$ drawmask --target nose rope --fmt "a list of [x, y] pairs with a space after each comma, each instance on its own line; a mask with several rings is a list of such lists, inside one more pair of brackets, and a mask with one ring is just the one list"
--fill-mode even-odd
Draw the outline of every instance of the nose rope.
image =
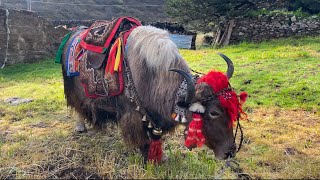
[[242, 128], [240, 122], [240, 115], [239, 113], [237, 120], [237, 124], [236, 131], [234, 137], [234, 143], [236, 143], [236, 139], [238, 131], [239, 128], [240, 130], [240, 141], [238, 149], [237, 148], [236, 152], [239, 152], [242, 146], [243, 141], [244, 137]]

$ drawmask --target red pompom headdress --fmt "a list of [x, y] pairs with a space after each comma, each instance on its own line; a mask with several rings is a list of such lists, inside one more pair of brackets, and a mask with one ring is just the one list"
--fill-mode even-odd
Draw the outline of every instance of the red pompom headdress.
[[[230, 118], [229, 127], [231, 127], [238, 118], [239, 115], [242, 119], [247, 117], [246, 113], [242, 109], [242, 105], [246, 100], [249, 95], [245, 92], [241, 92], [239, 96], [236, 93], [230, 86], [227, 76], [223, 72], [212, 71], [198, 79], [197, 83], [205, 82], [212, 88], [214, 92], [218, 97], [222, 107], [226, 108]], [[201, 114], [205, 111], [202, 105], [198, 103], [195, 103], [188, 109], [193, 112], [193, 119], [190, 123], [188, 132], [185, 143], [186, 147], [191, 147], [196, 146], [200, 147], [205, 143], [205, 139], [202, 133], [202, 126], [203, 124]]]
[[219, 100], [222, 106], [227, 109], [227, 111], [230, 117], [230, 125], [231, 125], [237, 120], [238, 116], [239, 114], [240, 116], [241, 117], [246, 116], [242, 109], [242, 105], [246, 100], [248, 96], [249, 95], [245, 92], [241, 92], [239, 96], [240, 98], [240, 102], [238, 96], [234, 90], [229, 86], [229, 82], [227, 77], [224, 73], [215, 71], [210, 71], [209, 73], [201, 77], [197, 82], [198, 83], [204, 82], [211, 86], [215, 94], [218, 95]]

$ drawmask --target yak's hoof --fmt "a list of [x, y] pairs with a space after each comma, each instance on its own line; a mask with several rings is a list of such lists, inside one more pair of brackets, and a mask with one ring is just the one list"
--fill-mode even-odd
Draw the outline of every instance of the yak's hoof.
[[84, 133], [88, 131], [87, 130], [85, 124], [86, 123], [81, 122], [77, 122], [77, 123], [75, 127], [75, 131], [80, 133]]

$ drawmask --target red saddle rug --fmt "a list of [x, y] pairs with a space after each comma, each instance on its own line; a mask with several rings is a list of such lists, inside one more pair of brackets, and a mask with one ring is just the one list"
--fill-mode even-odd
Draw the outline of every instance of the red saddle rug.
[[94, 98], [105, 96], [114, 96], [122, 94], [124, 87], [122, 68], [124, 55], [124, 50], [127, 39], [133, 29], [142, 24], [135, 19], [130, 17], [121, 17], [111, 21], [96, 21], [90, 28], [85, 31], [80, 43], [81, 47], [86, 50], [80, 58], [80, 80], [85, 90], [87, 97]]

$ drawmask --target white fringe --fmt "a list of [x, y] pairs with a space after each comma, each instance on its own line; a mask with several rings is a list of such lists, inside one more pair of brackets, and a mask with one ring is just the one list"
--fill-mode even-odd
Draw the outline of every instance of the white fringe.
[[189, 111], [197, 113], [204, 113], [205, 111], [205, 107], [198, 102], [193, 103], [189, 108]]

